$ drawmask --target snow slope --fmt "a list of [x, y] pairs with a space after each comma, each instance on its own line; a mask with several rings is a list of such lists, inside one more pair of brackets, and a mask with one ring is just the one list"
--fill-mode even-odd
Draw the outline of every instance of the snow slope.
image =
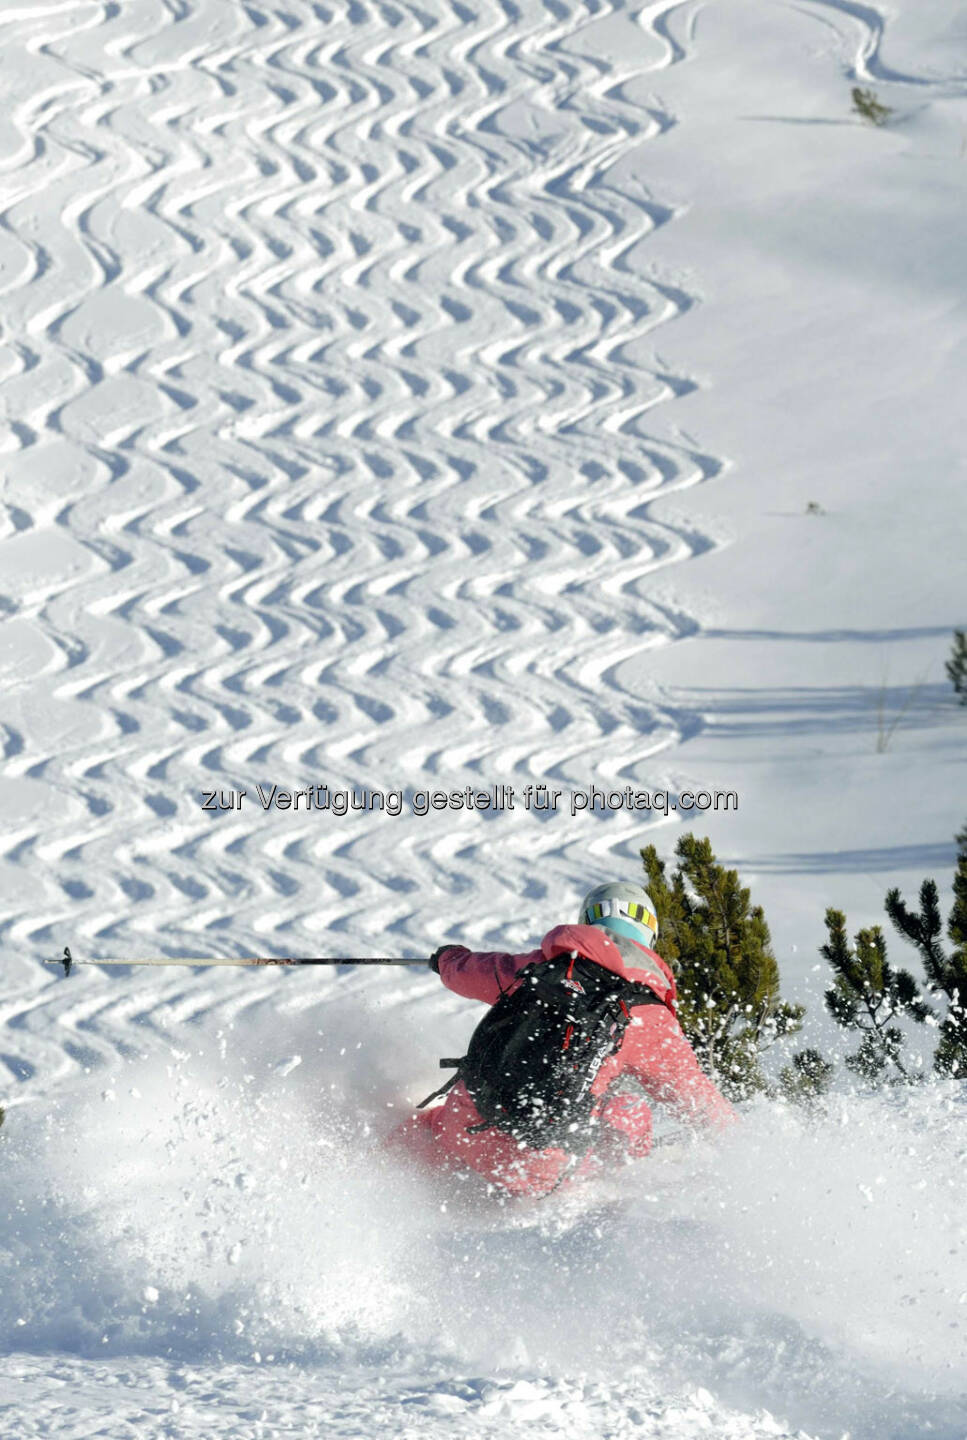
[[[822, 908], [840, 903], [856, 926], [879, 919], [884, 890], [948, 876], [965, 804], [963, 725], [942, 669], [962, 610], [966, 27], [947, 5], [575, 3], [224, 4], [224, 0], [10, 0], [0, 11], [5, 97], [0, 144], [0, 308], [4, 415], [0, 552], [4, 832], [0, 853], [2, 1145], [0, 1291], [5, 1435], [510, 1434], [962, 1437], [967, 1431], [964, 1365], [963, 1094], [939, 1085], [906, 1102], [841, 1097], [826, 1130], [762, 1110], [727, 1147], [669, 1148], [593, 1195], [494, 1214], [372, 1158], [392, 1122], [435, 1083], [435, 1061], [468, 1035], [475, 1015], [426, 973], [44, 971], [66, 942], [76, 954], [425, 953], [446, 937], [523, 947], [651, 839], [670, 853], [681, 814], [570, 814], [569, 795], [589, 787], [738, 790], [740, 810], [696, 820], [764, 901], [790, 991], [818, 1004]], [[547, 782], [562, 793], [558, 811], [413, 812], [415, 791]], [[262, 810], [255, 785], [400, 793], [402, 813]], [[850, 113], [850, 85], [871, 85], [895, 113], [880, 131]], [[210, 815], [202, 797], [247, 790], [242, 806]]]

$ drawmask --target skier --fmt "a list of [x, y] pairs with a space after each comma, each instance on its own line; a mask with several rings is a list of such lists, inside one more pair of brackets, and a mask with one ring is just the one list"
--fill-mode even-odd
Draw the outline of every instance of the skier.
[[[650, 898], [641, 885], [617, 882], [596, 887], [584, 898], [578, 925], [557, 925], [530, 954], [478, 953], [459, 945], [442, 945], [427, 962], [451, 991], [494, 1007], [478, 1028], [464, 1062], [440, 1062], [460, 1066], [443, 1104], [419, 1111], [391, 1135], [389, 1143], [435, 1169], [472, 1171], [511, 1195], [540, 1196], [569, 1181], [588, 1178], [616, 1159], [645, 1157], [651, 1147], [651, 1111], [645, 1098], [666, 1104], [682, 1119], [695, 1125], [725, 1127], [736, 1118], [734, 1110], [701, 1069], [674, 1013], [675, 984], [671, 969], [652, 948], [659, 925]], [[585, 1094], [591, 1115], [583, 1132], [591, 1143], [571, 1145], [552, 1129], [558, 1143], [544, 1144], [506, 1123], [492, 1102], [485, 1119], [475, 1103], [488, 1093], [488, 1076], [470, 1066], [478, 1034], [490, 1027], [477, 1051], [486, 1060], [495, 1054], [526, 1055], [526, 1047], [501, 1051], [508, 1029], [526, 1013], [529, 995], [513, 997], [526, 984], [536, 986], [559, 971], [561, 985], [586, 997], [601, 978], [620, 997], [617, 1030], [591, 1066], [600, 1065]], [[575, 1026], [565, 1026], [554, 1050], [568, 1048]], [[582, 965], [583, 985], [573, 979], [574, 964]], [[503, 1011], [506, 1018], [498, 1025], [488, 1023]], [[535, 1032], [532, 1018], [525, 1046]], [[504, 1060], [500, 1068], [506, 1073], [513, 1065]], [[615, 978], [601, 977], [598, 966]]]

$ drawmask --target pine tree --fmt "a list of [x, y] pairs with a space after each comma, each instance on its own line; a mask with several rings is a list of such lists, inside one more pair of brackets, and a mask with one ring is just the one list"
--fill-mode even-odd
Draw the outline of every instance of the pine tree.
[[888, 893], [885, 904], [888, 916], [898, 932], [915, 945], [921, 956], [930, 991], [947, 999], [947, 1010], [939, 1028], [939, 1041], [934, 1057], [934, 1069], [941, 1074], [960, 1077], [967, 1076], [967, 829], [957, 835], [958, 855], [953, 887], [954, 903], [947, 923], [947, 933], [953, 947], [948, 955], [940, 942], [942, 927], [937, 887], [933, 880], [924, 880], [919, 893], [920, 911], [911, 913], [895, 887]]
[[845, 914], [830, 907], [825, 918], [829, 941], [819, 949], [834, 970], [834, 985], [825, 992], [825, 1006], [835, 1021], [845, 1029], [859, 1031], [863, 1036], [858, 1051], [846, 1058], [847, 1068], [873, 1083], [886, 1077], [908, 1081], [916, 1076], [903, 1057], [903, 1033], [895, 1021], [903, 1015], [922, 1023], [931, 1012], [923, 1000], [916, 980], [907, 970], [894, 968], [888, 962], [885, 938], [879, 925], [860, 930], [855, 937], [855, 950], [848, 943]]
[[762, 908], [750, 904], [750, 891], [740, 886], [738, 874], [716, 863], [709, 839], [682, 835], [675, 850], [680, 864], [669, 881], [654, 845], [640, 851], [659, 920], [658, 951], [676, 975], [679, 1020], [703, 1067], [731, 1098], [743, 1098], [766, 1087], [759, 1055], [780, 1036], [799, 1030], [804, 1008], [781, 1002], [779, 972]]
[[950, 659], [945, 666], [947, 674], [962, 705], [967, 705], [967, 631], [961, 630], [954, 630], [954, 644]]
[[824, 1058], [817, 1049], [807, 1048], [793, 1055], [791, 1065], [782, 1068], [779, 1078], [780, 1092], [787, 1100], [810, 1107], [816, 1105], [829, 1090], [835, 1066]]

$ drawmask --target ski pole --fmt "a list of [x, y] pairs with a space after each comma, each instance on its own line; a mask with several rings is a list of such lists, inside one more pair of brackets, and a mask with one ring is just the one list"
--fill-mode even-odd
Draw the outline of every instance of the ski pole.
[[378, 965], [426, 965], [426, 958], [374, 957], [253, 957], [231, 958], [195, 957], [158, 957], [91, 959], [74, 959], [69, 947], [65, 946], [62, 959], [47, 960], [43, 963], [63, 965], [66, 977], [75, 964], [89, 964], [101, 966], [173, 966], [196, 967], [234, 966], [291, 966]]

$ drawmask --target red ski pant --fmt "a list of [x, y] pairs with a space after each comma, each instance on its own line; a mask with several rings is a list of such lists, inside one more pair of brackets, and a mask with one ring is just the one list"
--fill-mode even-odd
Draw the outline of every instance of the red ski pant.
[[[494, 1128], [471, 1132], [481, 1119], [461, 1084], [452, 1090], [443, 1105], [415, 1113], [392, 1133], [387, 1144], [432, 1170], [474, 1172], [509, 1195], [534, 1197], [544, 1195], [561, 1185], [588, 1178], [601, 1171], [605, 1163], [599, 1152], [580, 1157], [576, 1164], [562, 1148], [532, 1149]], [[650, 1144], [650, 1123], [645, 1135], [640, 1106], [636, 1108], [635, 1122], [638, 1132], [634, 1146], [638, 1154], [646, 1154]], [[620, 1136], [612, 1131], [610, 1138], [618, 1142]]]

